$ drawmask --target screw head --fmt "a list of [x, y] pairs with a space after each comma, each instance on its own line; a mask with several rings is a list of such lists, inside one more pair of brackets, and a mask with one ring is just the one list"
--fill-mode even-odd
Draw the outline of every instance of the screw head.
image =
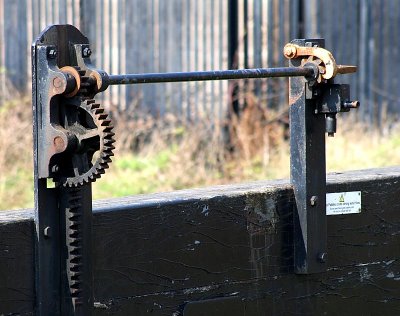
[[326, 263], [327, 258], [327, 254], [326, 252], [322, 252], [318, 254], [317, 258], [320, 263]]
[[46, 238], [50, 238], [51, 236], [51, 228], [48, 226], [44, 228], [43, 233], [45, 237]]
[[55, 48], [51, 48], [49, 49], [47, 54], [48, 58], [53, 59], [57, 57], [57, 50]]
[[314, 207], [315, 206], [316, 206], [318, 201], [318, 197], [316, 196], [312, 196], [310, 199], [310, 205]]
[[90, 56], [92, 53], [91, 49], [89, 47], [85, 47], [82, 52], [82, 56], [85, 58]]

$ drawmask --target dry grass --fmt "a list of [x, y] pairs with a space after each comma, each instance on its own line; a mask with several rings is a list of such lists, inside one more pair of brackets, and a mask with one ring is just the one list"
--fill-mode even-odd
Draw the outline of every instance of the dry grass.
[[1, 121], [0, 135], [0, 208], [7, 208], [26, 207], [32, 205], [33, 197], [33, 173], [32, 142], [32, 115], [31, 102], [29, 97], [20, 97], [4, 103], [0, 110], [0, 123]]
[[[116, 122], [117, 152], [110, 170], [94, 186], [94, 198], [101, 198], [151, 192], [262, 179], [285, 178], [289, 176], [289, 148], [285, 126], [280, 122], [284, 115], [266, 111], [259, 106], [257, 100], [249, 96], [246, 109], [239, 119], [234, 117], [228, 130], [208, 123], [196, 124], [182, 124], [172, 116], [167, 116], [163, 123], [148, 117], [129, 118], [114, 111], [114, 117]], [[0, 209], [31, 207], [33, 203], [32, 146], [31, 104], [29, 98], [19, 98], [18, 101], [8, 102], [1, 107], [0, 119], [3, 123], [0, 132]], [[377, 167], [400, 164], [400, 131], [393, 131], [384, 137], [375, 132], [365, 130], [365, 126], [345, 123], [340, 119], [337, 137], [327, 139], [327, 160], [328, 170], [333, 171]], [[234, 150], [220, 145], [225, 138], [230, 138]]]
[[[238, 182], [244, 179], [271, 178], [279, 176], [284, 177], [288, 175], [288, 163], [283, 170], [282, 165], [288, 162], [288, 147], [284, 139], [286, 131], [283, 125], [278, 122], [277, 117], [282, 115], [272, 114], [261, 108], [254, 97], [249, 95], [246, 108], [239, 119], [234, 115], [228, 129], [224, 127], [224, 123], [214, 124], [207, 122], [202, 122], [194, 124], [182, 124], [172, 116], [167, 116], [162, 123], [149, 117], [137, 117], [133, 120], [125, 115], [115, 114], [117, 141], [117, 154], [115, 161], [118, 166], [118, 155], [124, 160], [128, 151], [135, 156], [150, 160], [159, 153], [166, 155], [167, 163], [161, 161], [161, 170], [151, 180], [157, 181], [160, 185], [156, 190], [164, 191], [189, 187]], [[234, 151], [222, 145], [224, 140], [229, 138]], [[135, 186], [141, 180], [133, 179], [130, 185]], [[103, 192], [100, 196], [106, 196]]]
[[338, 132], [334, 138], [328, 137], [326, 142], [327, 154], [327, 172], [342, 171], [356, 169], [364, 169], [400, 165], [400, 126], [398, 125], [383, 134], [369, 129], [368, 126], [359, 123], [355, 124], [350, 120], [344, 122], [338, 119]]

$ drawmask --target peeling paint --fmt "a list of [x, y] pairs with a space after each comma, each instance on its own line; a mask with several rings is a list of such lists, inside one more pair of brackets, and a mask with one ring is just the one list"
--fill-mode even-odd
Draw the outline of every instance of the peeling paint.
[[355, 265], [358, 267], [363, 267], [373, 265], [378, 265], [382, 263], [379, 261], [374, 261], [376, 262], [362, 263]]
[[94, 302], [94, 308], [97, 309], [102, 309], [106, 310], [110, 309], [110, 305], [109, 307], [107, 304], [99, 302]]
[[393, 272], [389, 272], [386, 276], [388, 278], [394, 278], [395, 276]]
[[370, 280], [372, 276], [372, 274], [370, 274], [367, 267], [362, 267], [364, 268], [361, 268], [359, 272], [360, 276], [360, 282], [362, 282], [366, 280]]
[[209, 207], [208, 205], [204, 205], [201, 213], [205, 216], [208, 216], [209, 214]]
[[198, 287], [185, 289], [183, 290], [183, 294], [186, 295], [196, 293], [203, 293], [211, 290], [215, 287], [211, 286], [204, 286], [202, 287]]

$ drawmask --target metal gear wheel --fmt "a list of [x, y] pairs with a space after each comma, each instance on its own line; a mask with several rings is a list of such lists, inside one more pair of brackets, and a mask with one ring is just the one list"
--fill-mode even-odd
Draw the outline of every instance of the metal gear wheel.
[[323, 79], [322, 74], [324, 74], [326, 70], [322, 60], [314, 56], [310, 56], [306, 59], [303, 59], [301, 63], [301, 66], [305, 66], [307, 64], [312, 63], [318, 67], [319, 73], [317, 80], [318, 83], [322, 82]]
[[[113, 127], [106, 111], [100, 104], [91, 99], [95, 94], [93, 90], [93, 85], [90, 81], [90, 77], [86, 76], [86, 71], [76, 66], [67, 66], [60, 69], [75, 78], [77, 85], [76, 89], [69, 94], [61, 103], [55, 111], [58, 118], [58, 123], [67, 136], [68, 140], [68, 148], [54, 159], [53, 164], [55, 167], [54, 177], [55, 181], [66, 187], [78, 187], [90, 182], [93, 182], [103, 174], [108, 167], [113, 155], [114, 143], [114, 138]], [[61, 169], [60, 173], [56, 171]]]
[[[69, 104], [65, 106], [68, 118], [64, 127], [68, 131], [73, 135], [73, 141], [75, 144], [73, 151], [69, 153], [70, 160], [66, 167], [67, 173], [61, 177], [62, 184], [67, 187], [78, 187], [87, 183], [97, 181], [109, 166], [114, 147], [114, 138], [113, 127], [109, 118], [103, 107], [92, 99], [83, 100], [79, 107]], [[68, 114], [68, 108], [73, 109]]]

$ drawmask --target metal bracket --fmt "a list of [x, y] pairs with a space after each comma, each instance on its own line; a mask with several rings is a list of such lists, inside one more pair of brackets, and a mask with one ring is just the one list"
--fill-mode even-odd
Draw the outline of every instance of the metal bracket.
[[338, 74], [345, 74], [352, 73], [356, 72], [357, 68], [356, 66], [344, 65], [337, 65], [335, 60], [331, 52], [317, 45], [309, 45], [313, 42], [307, 42], [306, 45], [308, 46], [303, 46], [296, 44], [293, 42], [285, 45], [283, 52], [286, 58], [290, 59], [302, 57], [313, 57], [318, 59], [322, 61], [324, 69], [321, 73], [321, 77], [326, 80], [332, 79]]

